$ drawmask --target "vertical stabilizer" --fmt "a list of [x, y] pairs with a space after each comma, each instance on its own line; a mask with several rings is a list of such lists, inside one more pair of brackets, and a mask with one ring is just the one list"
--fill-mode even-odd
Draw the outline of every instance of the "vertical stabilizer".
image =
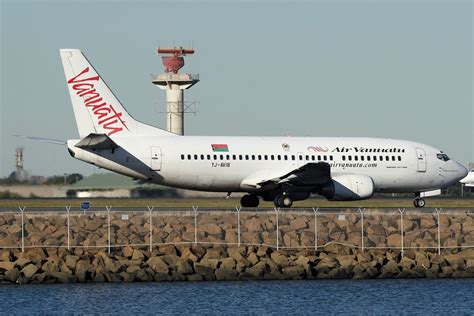
[[117, 137], [133, 135], [172, 135], [172, 134], [154, 127], [138, 122], [129, 115], [123, 106], [80, 50], [76, 49], [61, 49], [60, 52], [72, 104], [80, 137], [82, 138], [92, 133], [99, 134], [105, 134], [111, 137]]

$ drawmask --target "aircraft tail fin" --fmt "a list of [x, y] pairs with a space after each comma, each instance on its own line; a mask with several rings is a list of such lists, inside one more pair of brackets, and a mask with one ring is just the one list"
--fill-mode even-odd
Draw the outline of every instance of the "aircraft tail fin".
[[176, 135], [160, 129], [137, 121], [133, 119], [90, 63], [81, 51], [77, 49], [61, 49], [60, 53], [78, 129], [81, 139], [92, 133], [95, 134], [104, 134], [110, 137], [118, 137], [134, 135], [150, 135], [165, 136]]

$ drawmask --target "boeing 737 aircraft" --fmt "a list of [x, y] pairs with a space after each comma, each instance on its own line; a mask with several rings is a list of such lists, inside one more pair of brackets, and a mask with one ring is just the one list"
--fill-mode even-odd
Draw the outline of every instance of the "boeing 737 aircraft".
[[273, 137], [179, 136], [137, 121], [131, 117], [100, 76], [78, 49], [61, 49], [60, 53], [80, 138], [67, 141], [68, 150], [72, 157], [127, 176], [171, 187], [203, 191], [226, 192], [246, 192], [241, 199], [242, 207], [257, 207], [260, 199], [271, 201], [278, 207], [291, 207], [293, 202], [306, 199], [314, 192], [332, 201], [348, 201], [368, 199], [376, 192], [414, 193], [414, 207], [424, 207], [423, 197], [439, 194], [439, 189], [455, 183], [466, 176], [467, 169], [438, 149], [419, 143], [403, 140], [368, 138]]

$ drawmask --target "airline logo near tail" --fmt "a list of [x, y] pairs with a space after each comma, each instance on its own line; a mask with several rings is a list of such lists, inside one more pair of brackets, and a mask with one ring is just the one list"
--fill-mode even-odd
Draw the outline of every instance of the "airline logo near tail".
[[160, 129], [140, 122], [132, 118], [96, 70], [79, 49], [59, 49], [67, 83], [70, 97], [80, 137], [83, 138], [91, 134], [104, 134], [112, 138], [125, 137], [133, 135], [148, 136], [171, 136], [176, 135]]
[[90, 108], [89, 110], [91, 111], [97, 124], [103, 128], [108, 136], [122, 132], [124, 128], [128, 130], [127, 126], [121, 118], [123, 114], [121, 111], [117, 111], [113, 104], [106, 103], [100, 92], [97, 91], [94, 83], [100, 81], [100, 77], [97, 75], [90, 75], [90, 67], [85, 67], [80, 73], [73, 77], [69, 78], [67, 82], [71, 89], [75, 91], [76, 95], [82, 98], [83, 105]]

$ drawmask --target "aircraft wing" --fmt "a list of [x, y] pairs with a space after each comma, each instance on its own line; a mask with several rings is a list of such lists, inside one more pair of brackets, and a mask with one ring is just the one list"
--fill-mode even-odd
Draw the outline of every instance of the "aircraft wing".
[[75, 146], [82, 149], [101, 150], [113, 150], [120, 147], [108, 136], [105, 134], [96, 134], [92, 133], [87, 136], [79, 141]]
[[308, 187], [317, 186], [327, 182], [331, 179], [330, 168], [330, 164], [323, 162], [316, 163], [308, 163], [289, 172], [286, 172], [280, 175], [263, 179], [259, 179], [253, 178], [242, 181], [242, 186], [248, 186], [259, 189], [265, 187], [269, 187], [281, 184], [286, 184], [294, 186], [301, 186]]

